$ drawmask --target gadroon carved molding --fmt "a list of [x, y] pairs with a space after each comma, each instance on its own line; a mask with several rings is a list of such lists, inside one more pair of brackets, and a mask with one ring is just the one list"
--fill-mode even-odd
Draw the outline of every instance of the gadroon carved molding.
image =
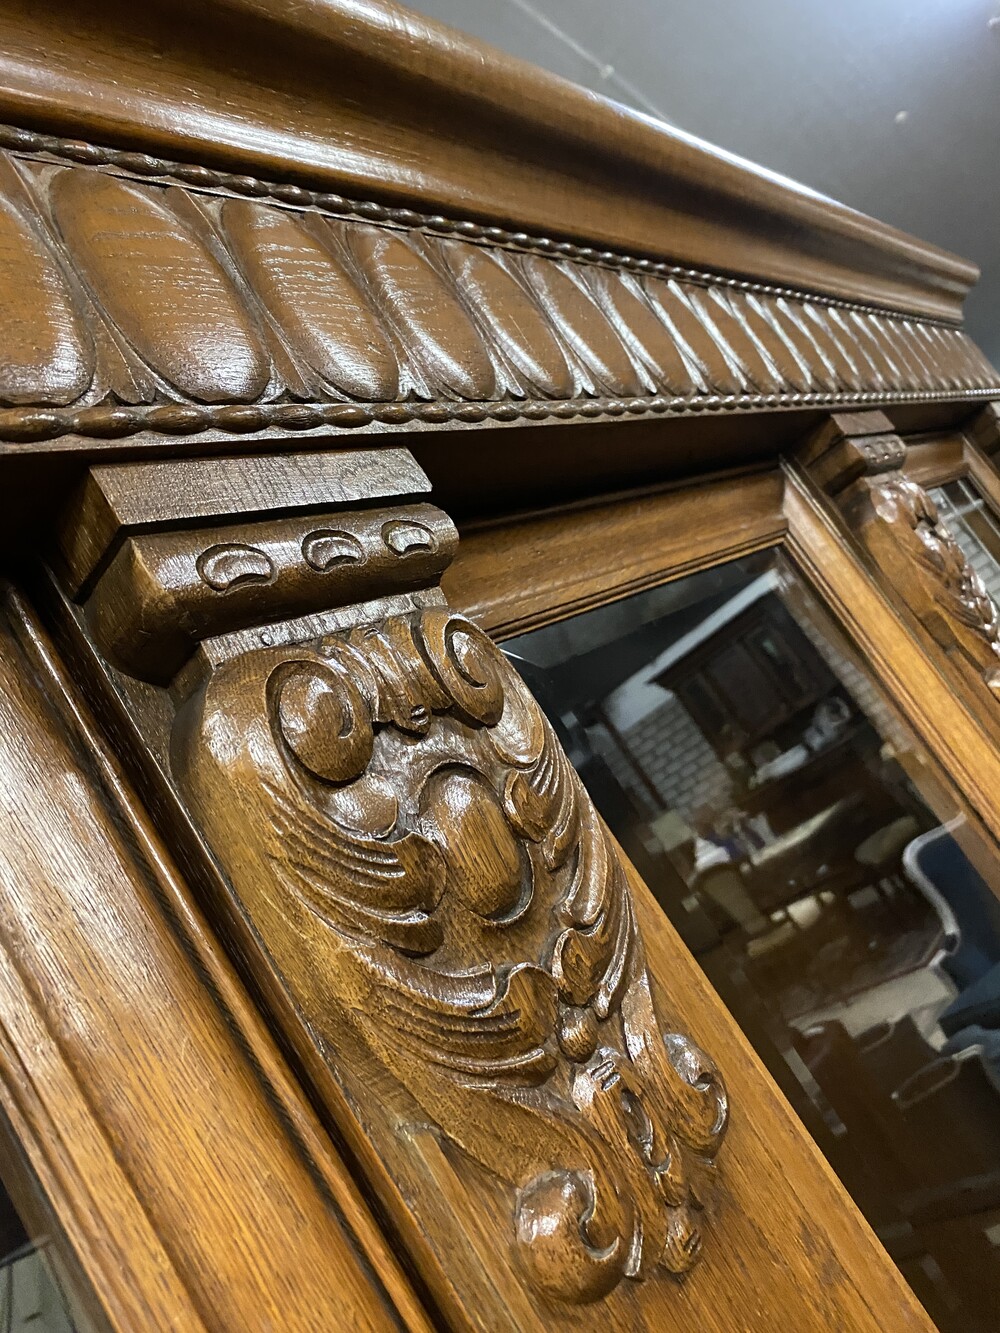
[[[357, 1071], [353, 1094], [370, 1131], [398, 1088], [408, 1098], [405, 1121], [423, 1121], [447, 1145], [460, 1175], [474, 1164], [497, 1186], [497, 1249], [538, 1294], [573, 1305], [598, 1301], [623, 1282], [685, 1272], [695, 1260], [711, 1218], [711, 1178], [729, 1114], [724, 1086], [712, 1063], [687, 1037], [659, 1029], [630, 887], [618, 853], [546, 719], [506, 658], [484, 633], [447, 607], [436, 584], [455, 547], [455, 531], [444, 513], [412, 498], [427, 483], [408, 455], [345, 453], [269, 459], [275, 515], [256, 514], [238, 525], [217, 523], [233, 487], [214, 460], [98, 468], [82, 503], [114, 516], [99, 547], [82, 551], [64, 539], [65, 560], [98, 648], [123, 671], [171, 686], [170, 780], [201, 834], [322, 1058], [341, 1074]], [[328, 486], [342, 465], [341, 503], [290, 515], [288, 485], [303, 461]], [[391, 1173], [406, 1136], [394, 1121], [378, 1148]], [[149, 468], [173, 472], [166, 502], [149, 493]], [[398, 504], [386, 495], [389, 467], [397, 478]], [[383, 498], [365, 508], [356, 502], [378, 486]], [[185, 504], [199, 511], [178, 527]]]
[[996, 396], [997, 375], [961, 329], [890, 312], [493, 228], [117, 150], [6, 127], [0, 138], [0, 278], [8, 310], [0, 385], [0, 441], [31, 442], [71, 435], [111, 438], [149, 432], [181, 436], [215, 431], [244, 434], [436, 424], [874, 404]]

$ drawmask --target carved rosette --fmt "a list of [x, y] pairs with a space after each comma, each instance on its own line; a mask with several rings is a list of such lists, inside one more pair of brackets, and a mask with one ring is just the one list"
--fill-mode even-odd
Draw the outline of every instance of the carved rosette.
[[709, 1169], [727, 1126], [726, 1092], [712, 1063], [684, 1036], [659, 1031], [628, 885], [614, 847], [549, 725], [509, 664], [482, 631], [443, 608], [429, 608], [317, 638], [307, 644], [251, 651], [221, 664], [180, 714], [175, 732], [175, 771], [197, 820], [321, 1044], [333, 1059], [344, 1049], [348, 1023], [449, 1142], [511, 1187], [511, 1242], [532, 1284], [549, 1297], [572, 1302], [595, 1301], [623, 1280], [688, 1270], [700, 1248], [698, 1176]]

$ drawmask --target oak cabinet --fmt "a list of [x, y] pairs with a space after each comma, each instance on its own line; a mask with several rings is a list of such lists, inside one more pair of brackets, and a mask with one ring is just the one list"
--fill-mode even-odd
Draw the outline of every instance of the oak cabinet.
[[0, 2], [0, 340], [0, 462], [8, 498], [0, 627], [0, 1172], [7, 1198], [0, 1306], [12, 1327], [136, 1330], [518, 1329], [898, 1329], [986, 1327], [997, 1296], [998, 908], [1000, 619], [995, 601], [1000, 378], [960, 327], [974, 267], [385, 4], [234, 2], [179, 16], [175, 5], [53, 2], [42, 11]]

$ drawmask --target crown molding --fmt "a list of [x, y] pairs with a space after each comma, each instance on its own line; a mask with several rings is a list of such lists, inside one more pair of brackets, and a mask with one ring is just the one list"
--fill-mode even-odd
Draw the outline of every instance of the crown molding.
[[117, 0], [52, 0], [44, 6], [1, 0], [0, 117], [47, 132], [84, 134], [99, 142], [323, 190], [339, 190], [395, 205], [731, 275], [937, 319], [956, 320], [976, 267], [759, 168], [390, 4], [345, 0], [306, 0], [291, 7], [276, 0], [152, 0], [140, 6]]

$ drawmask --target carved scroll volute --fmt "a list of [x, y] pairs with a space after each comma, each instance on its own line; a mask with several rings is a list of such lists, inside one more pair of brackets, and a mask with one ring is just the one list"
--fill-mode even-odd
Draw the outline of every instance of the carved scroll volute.
[[295, 647], [251, 652], [220, 666], [178, 721], [175, 767], [191, 807], [301, 1009], [331, 1060], [349, 1049], [348, 1023], [451, 1142], [512, 1188], [511, 1243], [530, 1282], [552, 1298], [577, 1302], [597, 1299], [626, 1279], [687, 1270], [702, 1244], [695, 1181], [718, 1149], [726, 1124], [725, 1092], [714, 1068], [682, 1035], [659, 1033], [628, 888], [610, 841], [548, 724], [506, 660], [477, 628], [443, 608], [413, 612]]
[[878, 412], [832, 418], [807, 447], [807, 459], [812, 475], [835, 499], [845, 519], [869, 555], [887, 588], [906, 605], [944, 651], [956, 660], [964, 674], [974, 676], [995, 695], [1000, 695], [1000, 613], [978, 574], [941, 518], [932, 497], [903, 471], [907, 446], [892, 431], [891, 423]]
[[[412, 515], [413, 472], [397, 508], [334, 507], [320, 516], [257, 518], [240, 526], [241, 546], [270, 553], [269, 579], [237, 584], [215, 576], [220, 528], [192, 527], [184, 554], [175, 519], [164, 535], [140, 529], [128, 558], [112, 560], [89, 594], [88, 624], [128, 671], [162, 679], [164, 652], [195, 655], [175, 678], [170, 776], [315, 1044], [333, 1070], [377, 1067], [449, 1148], [494, 1179], [509, 1211], [497, 1247], [536, 1294], [558, 1302], [596, 1302], [624, 1281], [686, 1272], [701, 1248], [705, 1181], [726, 1128], [726, 1093], [714, 1066], [685, 1036], [660, 1032], [630, 892], [618, 855], [548, 722], [506, 658], [479, 629], [447, 608], [435, 583], [449, 549], [445, 515], [424, 504], [420, 527], [436, 545], [394, 554], [414, 571], [407, 581], [381, 550], [395, 551], [394, 514]], [[303, 527], [337, 532], [350, 560], [297, 573]], [[309, 621], [279, 622], [270, 598], [310, 609]], [[326, 577], [337, 611], [317, 612], [317, 589]], [[142, 651], [125, 652], [129, 624], [143, 627]], [[379, 598], [347, 605], [343, 580], [354, 576], [359, 598]], [[104, 477], [104, 499], [121, 489]]]

